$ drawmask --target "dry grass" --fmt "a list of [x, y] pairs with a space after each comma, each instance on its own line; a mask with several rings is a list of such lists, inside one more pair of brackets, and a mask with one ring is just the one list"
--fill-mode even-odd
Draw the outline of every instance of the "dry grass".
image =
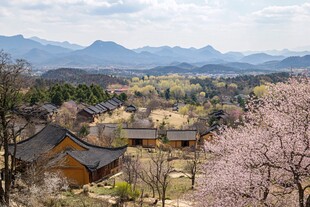
[[[168, 122], [168, 127], [173, 128], [181, 129], [182, 127], [183, 126], [188, 124], [188, 116], [186, 115], [184, 116], [178, 113], [179, 112], [174, 112], [166, 110], [160, 109], [158, 109], [151, 112], [150, 117], [153, 121], [155, 125], [155, 127], [159, 127], [157, 126], [163, 121], [165, 121], [167, 124]], [[190, 119], [190, 123], [194, 120]]]
[[113, 112], [111, 115], [107, 114], [107, 113], [102, 115], [97, 119], [96, 119], [94, 123], [91, 124], [102, 123], [118, 123], [123, 120], [128, 120], [130, 117], [131, 115], [132, 114], [127, 112], [122, 108], [114, 111]]

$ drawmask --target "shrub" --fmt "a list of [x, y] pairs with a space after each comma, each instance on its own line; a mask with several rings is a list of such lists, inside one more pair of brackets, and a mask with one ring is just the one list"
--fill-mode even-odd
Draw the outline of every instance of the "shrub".
[[138, 190], [133, 190], [131, 184], [130, 184], [126, 182], [121, 182], [116, 184], [116, 194], [121, 197], [119, 198], [123, 201], [125, 201], [133, 199], [134, 200], [139, 197], [140, 193]]

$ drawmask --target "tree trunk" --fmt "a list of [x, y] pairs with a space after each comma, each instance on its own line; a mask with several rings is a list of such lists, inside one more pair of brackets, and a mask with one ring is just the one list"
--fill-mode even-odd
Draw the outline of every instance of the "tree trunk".
[[296, 183], [298, 188], [299, 202], [299, 207], [305, 207], [304, 204], [304, 191], [301, 183], [297, 181]]
[[166, 189], [163, 189], [162, 196], [161, 201], [162, 199], [162, 207], [165, 207], [165, 201], [166, 195], [165, 197], [166, 193]]
[[5, 162], [4, 161], [5, 167], [5, 177], [4, 175], [5, 183], [5, 191], [4, 195], [5, 203], [8, 207], [9, 205], [10, 188], [11, 184], [11, 173], [9, 169], [9, 162], [8, 145], [8, 140], [6, 139], [4, 139], [4, 150], [5, 150], [4, 154], [4, 158]]
[[193, 174], [191, 178], [191, 189], [193, 190], [194, 189], [195, 181], [195, 175]]

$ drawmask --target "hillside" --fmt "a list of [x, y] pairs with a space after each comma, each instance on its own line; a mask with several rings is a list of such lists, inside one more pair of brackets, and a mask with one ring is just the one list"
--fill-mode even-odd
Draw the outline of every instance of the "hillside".
[[[66, 42], [61, 42], [45, 40], [37, 37], [25, 38], [21, 35], [14, 36], [0, 36], [0, 48], [9, 53], [15, 58], [23, 58], [28, 60], [31, 64], [37, 68], [45, 67], [54, 68], [85, 68], [128, 69], [142, 69], [157, 68], [150, 72], [162, 73], [163, 67], [172, 66], [176, 66], [176, 69], [169, 67], [167, 71], [175, 72], [179, 67], [181, 73], [187, 73], [191, 71], [182, 71], [184, 69], [199, 73], [205, 69], [197, 69], [196, 67], [203, 67], [208, 64], [208, 71], [213, 71], [217, 73], [228, 71], [240, 71], [244, 72], [251, 71], [255, 71], [256, 69], [267, 70], [283, 69], [291, 67], [310, 67], [307, 57], [289, 57], [290, 59], [283, 60], [289, 55], [298, 54], [309, 54], [307, 51], [297, 52], [287, 50], [277, 51], [269, 51], [269, 53], [259, 52], [245, 56], [239, 52], [232, 52], [223, 53], [214, 48], [210, 45], [200, 48], [183, 48], [179, 46], [172, 47], [168, 46], [156, 47], [145, 47], [131, 50], [121, 45], [111, 41], [106, 41], [96, 40], [91, 45], [84, 47]], [[155, 67], [161, 66], [160, 69]]]
[[92, 84], [97, 84], [105, 88], [109, 85], [114, 84], [126, 84], [126, 82], [122, 79], [117, 78], [106, 75], [100, 74], [92, 74], [88, 73], [85, 71], [80, 69], [66, 68], [61, 68], [54, 70], [50, 70], [42, 75], [42, 79], [63, 81], [74, 84], [80, 84], [84, 83], [88, 85]]

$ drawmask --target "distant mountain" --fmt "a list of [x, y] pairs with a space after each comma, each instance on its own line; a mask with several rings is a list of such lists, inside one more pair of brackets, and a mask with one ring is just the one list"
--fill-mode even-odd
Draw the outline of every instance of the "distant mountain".
[[33, 49], [39, 49], [48, 53], [53, 54], [67, 53], [71, 51], [71, 50], [62, 47], [50, 45], [43, 45], [35, 41], [28, 39], [25, 38], [21, 35], [17, 35], [15, 36], [10, 36], [12, 37], [4, 36], [0, 36], [0, 48], [10, 53], [14, 56], [19, 57], [23, 57], [23, 55]]
[[272, 55], [265, 53], [257, 53], [245, 56], [239, 52], [232, 52], [222, 53], [209, 45], [201, 48], [183, 48], [178, 46], [174, 47], [165, 46], [159, 47], [145, 47], [131, 50], [111, 41], [105, 41], [97, 40], [90, 45], [84, 48], [78, 45], [65, 42], [59, 42], [46, 40], [36, 37], [29, 39], [25, 38], [21, 35], [14, 36], [0, 36], [0, 48], [9, 53], [15, 58], [25, 58], [36, 67], [52, 67], [99, 68], [138, 69], [142, 70], [151, 68], [161, 72], [161, 70], [174, 72], [178, 70], [185, 73], [191, 71], [200, 73], [204, 71], [243, 71], [266, 70], [276, 70], [291, 67], [309, 67], [307, 56], [285, 59], [288, 55], [299, 54], [307, 54], [307, 51], [301, 52], [296, 52], [288, 50], [279, 51], [275, 50], [269, 52], [277, 55]]
[[[172, 73], [185, 74], [230, 74], [237, 75], [235, 74], [257, 73], [275, 72], [278, 70], [274, 67], [269, 69], [267, 69], [263, 67], [245, 63], [233, 62], [235, 63], [219, 64], [207, 64], [200, 67], [186, 68], [182, 68], [179, 63], [179, 65], [171, 66], [161, 66], [153, 68], [149, 70], [147, 70], [139, 71], [146, 74], [153, 75], [164, 75]], [[183, 66], [187, 65], [186, 63], [182, 63]]]
[[22, 55], [22, 57], [33, 64], [38, 64], [42, 62], [43, 61], [48, 61], [53, 55], [50, 53], [40, 49], [35, 48], [33, 49], [32, 49], [26, 53]]
[[241, 62], [253, 64], [259, 64], [270, 61], [277, 60], [282, 60], [286, 58], [283, 56], [275, 56], [269, 55], [265, 53], [257, 53], [255, 54], [254, 54], [246, 56], [239, 60], [239, 62]]
[[87, 55], [99, 58], [109, 59], [109, 60], [113, 59], [117, 59], [118, 57], [133, 58], [138, 56], [137, 53], [133, 52], [133, 51], [126, 48], [111, 41], [104, 41], [98, 40], [94, 42], [94, 43], [87, 47], [83, 49], [73, 52], [74, 54], [78, 54]]
[[84, 47], [80, 45], [76, 44], [69, 43], [68, 41], [60, 42], [56, 41], [52, 41], [39, 38], [34, 36], [35, 37], [31, 37], [30, 39], [40, 43], [43, 45], [51, 45], [58, 46], [72, 50], [76, 50], [83, 49]]
[[176, 66], [183, 69], [191, 69], [196, 68], [196, 66], [185, 62], [183, 62], [176, 65]]
[[259, 53], [263, 53], [274, 56], [282, 56], [286, 57], [295, 56], [301, 56], [310, 55], [310, 47], [302, 47], [304, 48], [299, 48], [294, 51], [287, 49], [279, 50], [275, 50], [257, 51], [246, 51], [242, 53], [247, 56], [250, 55]]
[[228, 52], [224, 54], [225, 60], [231, 62], [238, 61], [244, 57], [244, 56], [245, 55], [240, 52]]
[[208, 46], [198, 49], [192, 47], [190, 48], [184, 48], [176, 46], [176, 47], [163, 46], [161, 47], [149, 47], [149, 46], [141, 48], [136, 49], [132, 50], [138, 53], [147, 52], [162, 57], [167, 57], [171, 59], [172, 61], [187, 62], [201, 62], [219, 60], [223, 60], [226, 56], [220, 52], [212, 47], [212, 46], [208, 45]]
[[310, 66], [310, 55], [305, 55], [307, 56], [299, 57], [289, 57], [276, 64], [276, 67], [279, 68], [309, 68]]

